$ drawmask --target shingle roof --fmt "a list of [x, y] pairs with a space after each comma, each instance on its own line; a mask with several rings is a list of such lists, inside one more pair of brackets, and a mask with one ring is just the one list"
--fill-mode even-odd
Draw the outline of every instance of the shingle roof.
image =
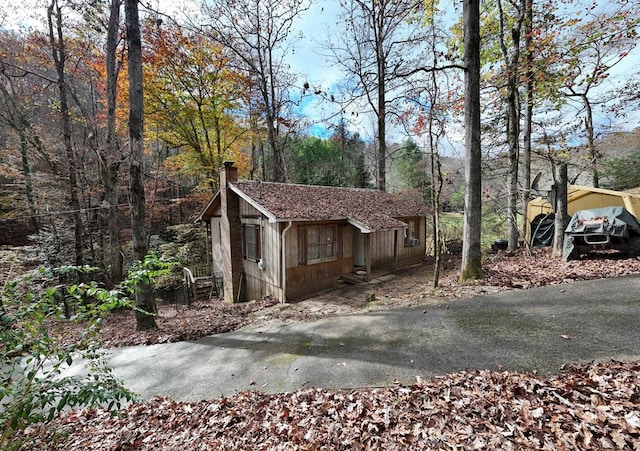
[[423, 216], [429, 212], [426, 207], [410, 196], [383, 192], [378, 190], [304, 185], [248, 181], [241, 181], [231, 184], [231, 188], [256, 207], [266, 211], [275, 220], [312, 220], [345, 219], [353, 222], [360, 227], [373, 231], [405, 228], [407, 224], [395, 218]]

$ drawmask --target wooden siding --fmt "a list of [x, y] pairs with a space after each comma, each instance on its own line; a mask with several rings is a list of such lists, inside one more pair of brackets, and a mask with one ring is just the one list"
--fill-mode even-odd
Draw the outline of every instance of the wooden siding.
[[[357, 231], [345, 222], [327, 221], [310, 223], [300, 222], [294, 223], [285, 233], [286, 285], [287, 300], [292, 301], [299, 300], [325, 289], [334, 287], [341, 275], [353, 271], [355, 244]], [[243, 258], [243, 271], [241, 295], [242, 300], [257, 300], [269, 295], [281, 301], [283, 296], [282, 279], [282, 235], [289, 223], [271, 223], [256, 209], [242, 199], [239, 206], [242, 223], [260, 226], [260, 253], [263, 264], [263, 270], [258, 267], [258, 262]], [[424, 217], [416, 217], [419, 221], [418, 234], [419, 244], [415, 246], [405, 246], [405, 238], [403, 230], [379, 232], [368, 234], [364, 242], [368, 249], [369, 269], [385, 269], [390, 271], [420, 263], [425, 253], [426, 225]], [[336, 243], [336, 256], [335, 260], [299, 265], [299, 235], [302, 228], [317, 224], [324, 225], [336, 225], [337, 234]], [[220, 211], [218, 210], [211, 219], [211, 230], [213, 270], [217, 272], [221, 271]]]
[[[260, 225], [260, 252], [263, 263], [264, 270], [260, 270], [257, 261], [243, 259], [243, 272], [241, 294], [241, 300], [259, 300], [266, 296], [271, 296], [277, 299], [282, 298], [280, 258], [280, 224], [271, 223], [249, 204], [241, 199], [240, 205], [241, 220], [243, 224]], [[214, 272], [222, 271], [222, 256], [220, 238], [220, 223], [219, 210], [211, 219], [212, 258]]]
[[395, 265], [394, 249], [395, 247], [395, 231], [384, 231], [370, 234], [368, 251], [372, 269], [384, 269], [393, 270]]
[[[345, 223], [324, 222], [322, 223], [296, 223], [289, 231], [287, 235], [286, 263], [287, 269], [287, 297], [291, 300], [298, 300], [324, 289], [334, 287], [341, 275], [353, 271], [353, 228]], [[316, 225], [320, 224], [325, 225], [336, 224], [338, 236], [336, 242], [340, 248], [336, 248], [336, 259], [329, 261], [307, 264], [300, 266], [298, 262], [299, 251], [299, 238], [300, 230], [312, 224]]]
[[371, 269], [383, 269], [392, 271], [396, 269], [411, 266], [420, 263], [425, 256], [426, 242], [426, 220], [423, 216], [413, 218], [401, 218], [401, 220], [406, 220], [411, 219], [418, 220], [418, 244], [414, 246], [405, 246], [405, 236], [404, 231], [400, 230], [396, 231], [387, 231], [372, 233], [369, 239], [369, 253], [371, 261]]
[[[311, 225], [327, 225], [336, 224], [339, 237], [336, 238], [337, 244], [341, 245], [340, 249], [336, 249], [336, 253], [341, 259], [352, 258], [353, 252], [353, 228], [345, 223], [327, 222], [315, 223], [317, 222], [309, 223], [300, 222], [294, 223], [292, 228], [287, 232], [286, 265], [287, 269], [294, 268], [299, 266], [299, 256], [300, 250], [298, 249], [299, 241], [299, 236], [300, 230]], [[313, 266], [312, 264], [307, 266]]]
[[[352, 267], [352, 258], [344, 258], [331, 261], [312, 264], [313, 265], [301, 266], [287, 269], [287, 296], [289, 300], [300, 300], [324, 289], [333, 288], [342, 274], [346, 272], [350, 272]], [[347, 271], [343, 270], [346, 266], [350, 269]]]
[[241, 218], [248, 217], [262, 217], [261, 213], [250, 204], [243, 199], [241, 199], [240, 202], [240, 214]]
[[266, 296], [271, 296], [278, 299], [282, 298], [280, 261], [281, 247], [281, 223], [271, 223], [252, 206], [241, 199], [240, 208], [241, 219], [243, 224], [251, 224], [260, 226], [260, 251], [263, 269], [259, 268], [258, 262], [247, 259], [243, 259], [244, 283], [244, 299], [249, 300], [259, 300]]
[[426, 217], [417, 217], [412, 219], [416, 220], [418, 225], [417, 236], [418, 240], [418, 244], [413, 246], [405, 246], [404, 235], [402, 231], [399, 232], [398, 245], [398, 268], [402, 268], [415, 265], [422, 262], [425, 256], [426, 250]]

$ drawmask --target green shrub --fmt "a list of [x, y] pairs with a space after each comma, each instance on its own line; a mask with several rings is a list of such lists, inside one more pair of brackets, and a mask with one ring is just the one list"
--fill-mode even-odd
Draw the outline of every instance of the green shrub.
[[183, 281], [182, 267], [189, 267], [211, 265], [210, 257], [207, 248], [208, 239], [205, 227], [192, 224], [179, 224], [177, 225], [168, 227], [163, 235], [157, 238], [152, 247], [152, 251], [161, 255], [163, 260], [173, 261], [177, 263], [166, 273], [155, 280], [155, 287], [160, 290], [165, 290], [172, 289], [181, 285]]
[[[123, 403], [136, 400], [136, 396], [125, 388], [114, 376], [99, 348], [98, 332], [104, 316], [113, 309], [131, 305], [130, 301], [118, 290], [105, 290], [95, 282], [65, 286], [56, 285], [60, 274], [90, 272], [89, 268], [66, 267], [55, 270], [41, 270], [35, 280], [33, 275], [24, 279], [7, 283], [0, 292], [0, 378], [2, 383], [0, 389], [0, 449], [18, 448], [20, 444], [12, 441], [15, 432], [34, 422], [50, 421], [58, 413], [67, 408], [102, 406], [114, 411], [122, 407]], [[74, 321], [83, 325], [82, 332], [71, 344], [64, 344], [59, 340], [49, 335], [48, 328], [54, 321]], [[82, 375], [67, 375], [66, 370], [73, 365], [75, 369], [83, 364]]]

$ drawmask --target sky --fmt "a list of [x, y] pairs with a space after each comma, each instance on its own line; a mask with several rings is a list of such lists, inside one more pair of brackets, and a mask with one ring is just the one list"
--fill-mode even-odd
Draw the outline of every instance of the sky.
[[[342, 80], [342, 75], [336, 66], [323, 55], [322, 46], [329, 36], [340, 32], [339, 21], [339, 0], [315, 0], [306, 14], [301, 18], [298, 26], [303, 35], [301, 39], [292, 43], [294, 50], [287, 58], [293, 72], [299, 74], [299, 83], [308, 82], [312, 88], [318, 88], [339, 98], [336, 86]], [[4, 0], [0, 9], [0, 24], [6, 27], [27, 26], [31, 25], [40, 26], [44, 22], [47, 0]], [[317, 122], [338, 110], [335, 103], [322, 102], [318, 96], [312, 96], [300, 102], [299, 113]], [[625, 62], [614, 68], [608, 81], [609, 86], [625, 82], [632, 74], [637, 73], [640, 66], [640, 46], [637, 46], [627, 58]], [[598, 125], [612, 125], [618, 129], [628, 131], [640, 126], [640, 111], [631, 111], [625, 119], [614, 118], [609, 114], [602, 113], [599, 107], [594, 110]], [[186, 13], [192, 14], [193, 0], [142, 0], [152, 6], [180, 18]], [[347, 112], [347, 118], [353, 121], [352, 130], [360, 133], [363, 138], [368, 139], [372, 137], [373, 121], [365, 115], [356, 116]], [[311, 129], [317, 134], [322, 136], [324, 125], [318, 124]], [[454, 130], [453, 135], [461, 139], [462, 134], [460, 130]], [[394, 139], [402, 140], [401, 134], [392, 135]]]
[[[300, 28], [304, 34], [304, 39], [297, 43], [296, 51], [289, 60], [294, 71], [298, 73], [313, 86], [318, 86], [322, 89], [336, 92], [336, 85], [342, 78], [340, 71], [323, 56], [322, 43], [326, 41], [328, 35], [341, 32], [338, 25], [339, 1], [335, 0], [318, 0], [311, 8], [300, 23]], [[635, 47], [626, 59], [620, 64], [611, 70], [609, 79], [603, 84], [603, 89], [613, 89], [628, 81], [640, 69], [640, 45]], [[640, 110], [630, 110], [625, 118], [617, 118], [610, 114], [605, 112], [599, 107], [594, 107], [594, 121], [600, 126], [622, 131], [630, 131], [640, 126]], [[304, 103], [304, 112], [311, 117], [326, 114], [326, 109], [317, 102], [311, 100]], [[356, 125], [363, 136], [371, 134], [371, 123], [363, 116]], [[454, 141], [461, 143], [463, 130], [454, 130], [452, 134]], [[396, 133], [396, 138], [403, 139], [400, 135]], [[576, 108], [572, 106], [573, 112]]]

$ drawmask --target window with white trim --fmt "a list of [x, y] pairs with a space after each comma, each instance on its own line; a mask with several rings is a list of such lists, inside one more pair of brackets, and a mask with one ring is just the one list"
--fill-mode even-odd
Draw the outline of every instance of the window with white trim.
[[405, 247], [417, 246], [419, 243], [419, 224], [418, 219], [412, 218], [414, 219], [409, 219], [404, 221], [408, 224], [408, 229], [405, 229]]

